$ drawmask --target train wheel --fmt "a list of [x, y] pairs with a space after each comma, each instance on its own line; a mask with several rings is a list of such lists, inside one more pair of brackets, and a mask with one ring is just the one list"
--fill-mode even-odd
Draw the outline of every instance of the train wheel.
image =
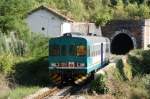
[[62, 80], [62, 79], [61, 75], [57, 73], [52, 73], [54, 74], [50, 74], [50, 80], [52, 84], [57, 85], [61, 84]]

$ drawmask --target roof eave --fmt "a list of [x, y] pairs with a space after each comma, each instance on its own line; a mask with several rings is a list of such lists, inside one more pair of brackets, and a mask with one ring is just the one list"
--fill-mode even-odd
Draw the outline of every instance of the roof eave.
[[65, 20], [69, 22], [73, 22], [75, 21], [63, 15], [51, 8], [49, 8], [45, 6], [41, 5], [43, 6], [37, 7], [39, 8], [33, 9], [33, 10], [29, 12], [27, 16], [30, 15], [36, 11], [38, 11], [40, 9], [44, 9], [56, 15], [64, 20]]

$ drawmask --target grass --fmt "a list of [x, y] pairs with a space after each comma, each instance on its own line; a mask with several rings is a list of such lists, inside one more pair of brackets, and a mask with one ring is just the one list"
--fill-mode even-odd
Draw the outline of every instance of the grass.
[[11, 89], [9, 87], [10, 82], [8, 80], [6, 76], [3, 75], [5, 74], [0, 73], [0, 99], [22, 99], [22, 98], [35, 92], [39, 89], [41, 88], [38, 86], [16, 86], [15, 88]]
[[20, 99], [24, 98], [24, 97], [34, 93], [41, 88], [37, 86], [28, 87], [20, 86], [10, 91], [10, 93], [8, 97], [10, 99]]

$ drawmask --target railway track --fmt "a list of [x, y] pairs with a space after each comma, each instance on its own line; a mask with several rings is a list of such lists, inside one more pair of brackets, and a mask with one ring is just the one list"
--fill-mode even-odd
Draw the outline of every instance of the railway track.
[[45, 98], [49, 96], [52, 96], [60, 90], [60, 88], [59, 90], [57, 87], [53, 88], [47, 91], [42, 94], [41, 94], [34, 98], [37, 99], [41, 99]]
[[37, 92], [22, 99], [43, 99], [49, 96], [53, 96], [54, 94], [60, 90], [60, 89], [56, 87], [51, 87], [53, 88], [43, 88]]
[[71, 95], [69, 93], [73, 87], [74, 86], [69, 86], [60, 88], [56, 87], [51, 89], [36, 97], [33, 99], [53, 99], [58, 98], [65, 99], [69, 99], [67, 98]]
[[46, 88], [44, 90], [44, 88], [40, 90], [34, 94], [31, 95], [24, 98], [25, 99], [71, 99], [69, 98], [73, 95], [77, 95], [79, 96], [84, 89], [89, 88], [90, 83], [88, 83], [83, 85], [77, 86], [79, 85], [74, 85], [68, 86], [70, 85], [66, 86], [68, 85], [64, 86], [58, 86], [60, 87], [56, 86], [58, 87]]

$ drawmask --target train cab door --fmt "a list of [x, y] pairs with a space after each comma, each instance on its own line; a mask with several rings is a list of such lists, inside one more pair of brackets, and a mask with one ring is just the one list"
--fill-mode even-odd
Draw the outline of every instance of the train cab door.
[[101, 65], [103, 68], [103, 43], [101, 43]]

